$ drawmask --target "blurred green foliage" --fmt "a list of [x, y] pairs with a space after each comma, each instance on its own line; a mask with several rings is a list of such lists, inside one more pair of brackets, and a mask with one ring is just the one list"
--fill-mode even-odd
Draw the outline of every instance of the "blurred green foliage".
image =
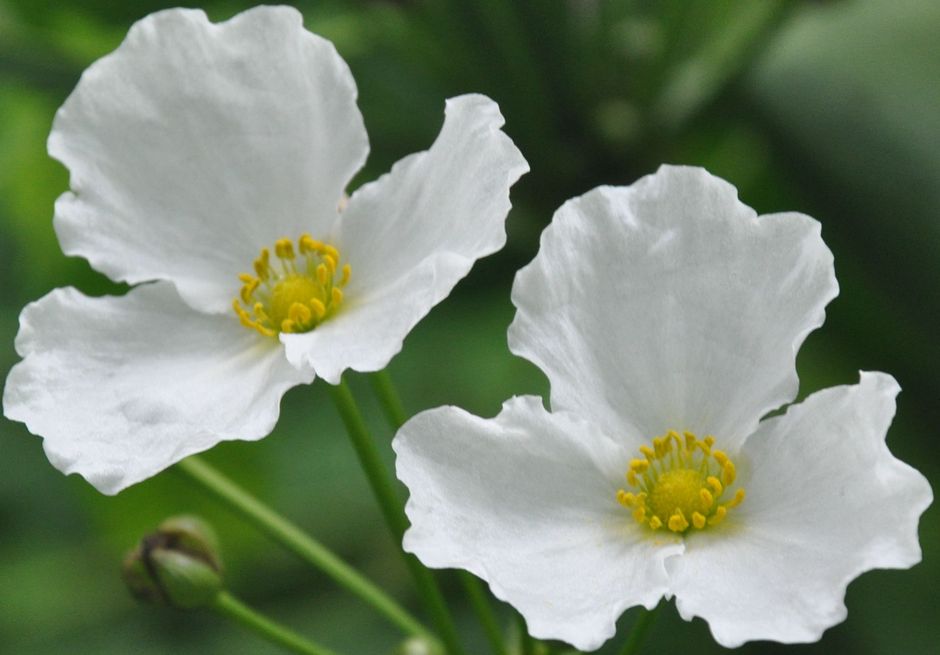
[[[904, 387], [889, 443], [896, 454], [939, 481], [936, 433], [940, 420], [940, 111], [940, 4], [927, 0], [833, 2], [578, 0], [359, 2], [298, 2], [309, 28], [333, 40], [355, 74], [374, 154], [354, 186], [383, 172], [400, 156], [427, 147], [440, 127], [444, 97], [474, 90], [499, 101], [510, 133], [529, 160], [533, 171], [514, 188], [506, 250], [479, 263], [468, 279], [414, 331], [391, 367], [411, 411], [450, 402], [490, 417], [511, 394], [545, 392], [548, 384], [536, 369], [507, 352], [504, 332], [513, 315], [508, 293], [514, 272], [536, 253], [539, 232], [562, 201], [600, 184], [626, 184], [664, 162], [702, 165], [737, 185], [743, 200], [762, 212], [797, 210], [817, 217], [835, 257], [842, 293], [829, 307], [827, 325], [810, 337], [799, 357], [803, 395], [827, 385], [855, 382], [858, 368], [891, 371]], [[389, 626], [318, 573], [307, 569], [168, 472], [110, 499], [54, 470], [23, 426], [0, 419], [0, 651], [20, 654], [278, 652], [208, 615], [138, 607], [124, 590], [117, 571], [122, 553], [169, 514], [200, 512], [219, 527], [231, 586], [249, 601], [315, 638], [346, 653], [388, 653], [400, 638]], [[51, 224], [53, 201], [67, 186], [67, 172], [45, 155], [45, 138], [55, 112], [89, 62], [115, 48], [134, 19], [169, 5], [157, 0], [0, 0], [0, 374], [17, 360], [12, 346], [20, 307], [57, 286], [73, 285], [93, 295], [122, 291], [83, 263], [60, 255]], [[222, 444], [209, 459], [321, 539], [418, 611], [411, 589], [336, 416], [319, 385], [289, 392], [276, 433], [262, 442]], [[927, 653], [936, 648], [940, 536], [936, 510], [928, 510], [920, 526], [925, 559], [912, 573], [876, 572], [864, 575], [848, 588], [849, 619], [811, 646], [789, 647], [760, 643], [743, 647], [744, 653]], [[719, 652], [702, 621], [684, 623], [669, 609], [654, 627], [648, 652]], [[485, 646], [450, 574], [441, 576], [459, 611], [474, 653]], [[352, 379], [378, 436], [391, 438], [363, 380]], [[248, 2], [219, 0], [203, 6], [218, 21], [250, 6]]]

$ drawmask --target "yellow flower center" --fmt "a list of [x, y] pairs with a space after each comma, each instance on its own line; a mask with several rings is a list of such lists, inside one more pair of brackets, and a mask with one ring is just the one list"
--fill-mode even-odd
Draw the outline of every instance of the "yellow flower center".
[[655, 530], [665, 527], [675, 533], [684, 533], [691, 527], [701, 529], [718, 524], [725, 518], [729, 510], [744, 501], [745, 493], [744, 488], [738, 488], [726, 502], [720, 502], [736, 479], [735, 465], [723, 451], [713, 449], [715, 438], [710, 435], [701, 440], [689, 432], [684, 432], [684, 439], [674, 430], [652, 440], [652, 446], [640, 446], [644, 458], [631, 460], [626, 476], [627, 482], [635, 491], [617, 490], [617, 502], [630, 509], [636, 522]]
[[335, 247], [318, 241], [305, 234], [298, 239], [296, 252], [293, 242], [286, 238], [276, 241], [274, 250], [277, 261], [272, 262], [268, 248], [263, 248], [254, 263], [254, 274], [242, 273], [239, 278], [243, 284], [238, 298], [233, 300], [233, 307], [243, 326], [256, 330], [264, 336], [275, 337], [280, 333], [297, 333], [308, 332], [337, 311], [343, 300], [342, 288], [347, 284], [351, 273], [349, 263], [340, 267], [340, 253]]

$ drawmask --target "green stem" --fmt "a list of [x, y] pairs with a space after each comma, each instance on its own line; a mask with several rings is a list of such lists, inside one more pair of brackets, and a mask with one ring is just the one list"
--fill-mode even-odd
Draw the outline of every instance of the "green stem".
[[309, 641], [290, 630], [274, 622], [245, 605], [235, 597], [222, 590], [213, 602], [212, 608], [221, 614], [233, 619], [266, 639], [294, 652], [306, 655], [336, 655], [333, 651]]
[[407, 415], [400, 397], [395, 388], [387, 369], [384, 369], [368, 376], [374, 392], [393, 431], [397, 431], [407, 420]]
[[499, 622], [489, 603], [485, 592], [479, 580], [470, 573], [461, 571], [459, 577], [476, 615], [482, 626], [487, 639], [495, 655], [504, 655], [508, 654]]
[[534, 655], [535, 651], [535, 641], [531, 636], [528, 631], [526, 622], [524, 618], [521, 614], [517, 614], [517, 618], [519, 630], [520, 642], [520, 650], [522, 655]]
[[[338, 385], [328, 387], [374, 493], [386, 522], [397, 544], [401, 544], [404, 533], [408, 526], [407, 520], [403, 512], [401, 502], [390, 475], [385, 467], [353, 397], [346, 383], [342, 379]], [[456, 628], [439, 589], [430, 572], [414, 556], [401, 551], [407, 566], [447, 649], [453, 655], [460, 655], [463, 651], [459, 644]]]
[[621, 650], [620, 655], [634, 655], [638, 652], [640, 647], [655, 619], [662, 605], [662, 603], [652, 610], [647, 610], [641, 607], [641, 614], [636, 620], [627, 639], [623, 649]]
[[302, 559], [323, 571], [339, 584], [369, 604], [407, 634], [433, 639], [428, 630], [390, 597], [321, 544], [259, 501], [211, 466], [197, 457], [189, 457], [178, 464], [176, 470], [182, 472], [231, 509], [255, 525], [263, 532]]
[[[504, 637], [498, 620], [478, 579], [468, 572], [460, 572], [459, 577], [469, 599], [471, 606], [481, 625], [494, 653], [498, 655], [506, 655], [507, 651]], [[407, 421], [407, 415], [399, 395], [386, 368], [369, 376], [375, 394], [393, 431], [397, 431]]]

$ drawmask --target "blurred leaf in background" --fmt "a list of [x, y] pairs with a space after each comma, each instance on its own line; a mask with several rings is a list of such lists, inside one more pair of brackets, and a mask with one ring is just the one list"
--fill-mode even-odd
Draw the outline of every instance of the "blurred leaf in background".
[[[935, 433], [940, 421], [940, 185], [940, 55], [940, 4], [930, 0], [802, 2], [778, 0], [570, 0], [361, 2], [297, 2], [308, 28], [332, 40], [353, 69], [372, 146], [370, 161], [353, 185], [372, 179], [403, 155], [428, 146], [442, 123], [443, 98], [476, 90], [499, 101], [510, 133], [531, 163], [532, 171], [514, 190], [507, 249], [479, 263], [466, 281], [412, 333], [391, 369], [411, 411], [448, 403], [491, 417], [510, 394], [547, 392], [542, 374], [507, 351], [504, 333], [514, 313], [508, 296], [514, 272], [536, 253], [540, 232], [561, 202], [601, 184], [626, 184], [666, 162], [702, 165], [738, 186], [742, 199], [761, 212], [796, 210], [818, 217], [835, 258], [842, 294], [830, 305], [826, 327], [809, 338], [799, 357], [803, 395], [824, 386], [855, 382], [858, 368], [889, 371], [904, 388], [888, 445], [935, 482], [940, 479]], [[207, 616], [139, 608], [124, 591], [118, 573], [121, 554], [167, 515], [200, 512], [218, 525], [231, 586], [255, 605], [341, 652], [389, 653], [401, 638], [366, 608], [262, 538], [169, 472], [111, 499], [54, 470], [23, 426], [2, 420], [0, 432], [0, 652], [53, 653], [278, 652]], [[0, 373], [18, 360], [12, 346], [21, 307], [57, 286], [73, 285], [91, 294], [123, 292], [82, 261], [61, 256], [52, 227], [52, 203], [67, 187], [67, 173], [44, 152], [52, 116], [89, 63], [116, 47], [134, 19], [172, 4], [158, 2], [0, 0]], [[417, 603], [333, 409], [318, 385], [289, 392], [275, 435], [259, 443], [225, 443], [210, 454], [212, 461], [358, 566], [417, 611]], [[744, 653], [927, 653], [936, 647], [940, 528], [933, 508], [920, 523], [925, 560], [914, 572], [867, 573], [848, 588], [849, 620], [810, 646], [747, 645]], [[683, 622], [669, 609], [654, 627], [648, 652], [720, 652], [701, 621]], [[474, 653], [485, 646], [450, 575], [443, 576]], [[211, 18], [223, 21], [252, 3], [232, 0], [203, 3]], [[376, 406], [365, 404], [376, 434], [391, 439]], [[368, 384], [353, 378], [353, 390], [368, 399]]]

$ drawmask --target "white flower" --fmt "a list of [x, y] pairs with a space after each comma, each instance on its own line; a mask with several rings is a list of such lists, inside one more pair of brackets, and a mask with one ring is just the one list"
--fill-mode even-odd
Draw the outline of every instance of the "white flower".
[[698, 168], [666, 167], [628, 187], [601, 187], [563, 205], [543, 234], [539, 256], [517, 275], [512, 298], [519, 311], [509, 331], [510, 349], [540, 366], [551, 382], [551, 413], [534, 397], [512, 398], [495, 419], [480, 419], [451, 406], [416, 415], [395, 437], [398, 475], [410, 490], [405, 548], [431, 567], [461, 567], [487, 580], [495, 594], [519, 609], [535, 637], [560, 639], [589, 651], [614, 635], [616, 618], [631, 605], [655, 606], [662, 597], [674, 597], [683, 618], [704, 617], [717, 641], [730, 648], [755, 639], [810, 642], [847, 615], [843, 600], [847, 583], [867, 569], [908, 567], [920, 560], [916, 523], [933, 496], [924, 476], [892, 456], [883, 441], [895, 410], [896, 381], [884, 373], [862, 373], [858, 384], [819, 391], [775, 418], [760, 418], [797, 396], [795, 354], [806, 335], [824, 322], [824, 306], [838, 293], [831, 257], [815, 220], [795, 212], [760, 216], [738, 201], [734, 187]]
[[5, 414], [43, 437], [48, 459], [64, 473], [78, 472], [104, 493], [113, 493], [221, 440], [262, 438], [274, 427], [284, 391], [319, 377], [336, 384], [344, 370], [373, 371], [383, 368], [400, 349], [408, 331], [466, 275], [475, 260], [504, 246], [509, 187], [528, 167], [506, 134], [497, 105], [476, 94], [448, 100], [442, 132], [429, 150], [402, 159], [389, 174], [358, 189], [345, 204], [344, 189], [366, 158], [368, 143], [350, 71], [329, 42], [304, 30], [300, 13], [288, 7], [258, 7], [220, 24], [211, 24], [201, 10], [168, 10], [135, 23], [120, 48], [91, 66], [56, 116], [48, 151], [71, 170], [71, 189], [56, 202], [55, 227], [65, 254], [81, 256], [114, 280], [139, 285], [121, 297], [88, 298], [72, 288], [58, 289], [24, 309], [15, 348], [24, 359], [10, 372], [3, 398]]

